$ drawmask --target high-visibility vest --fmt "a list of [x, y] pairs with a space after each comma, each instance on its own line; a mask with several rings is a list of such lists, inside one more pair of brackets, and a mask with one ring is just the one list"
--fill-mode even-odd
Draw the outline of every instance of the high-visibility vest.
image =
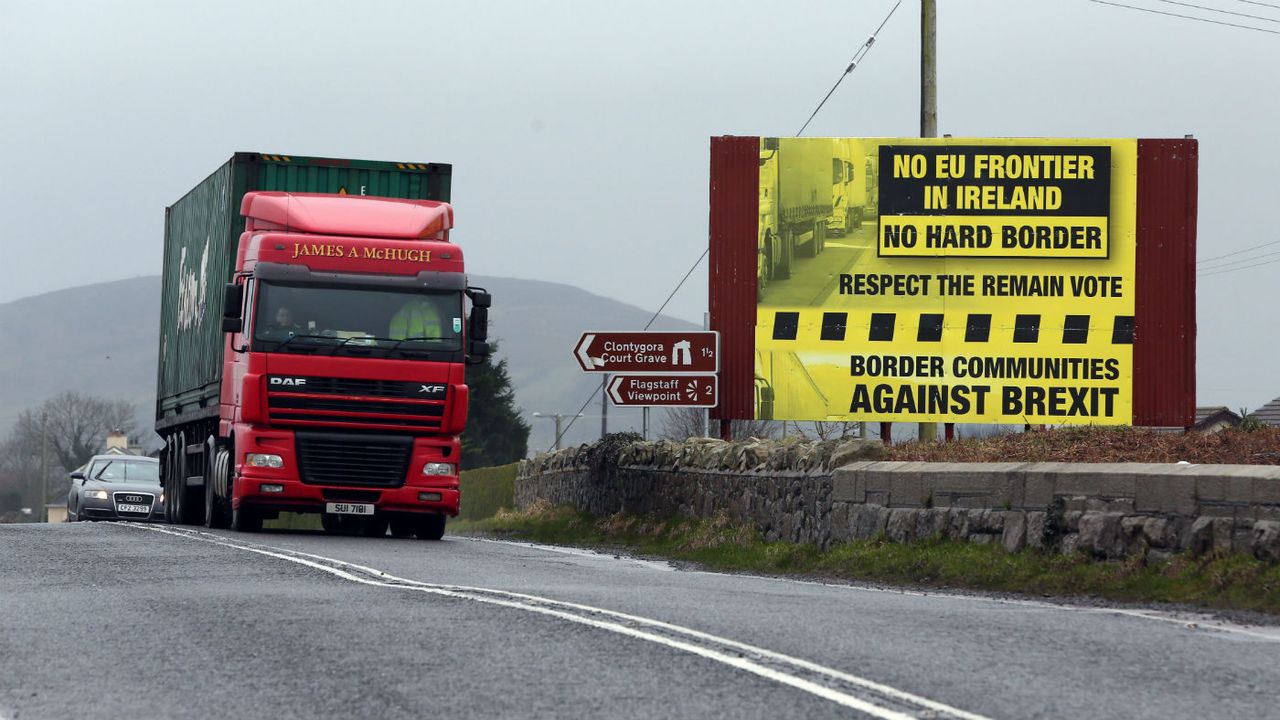
[[430, 301], [423, 299], [414, 299], [405, 304], [391, 319], [388, 337], [398, 340], [423, 337], [436, 338], [444, 336], [444, 330], [438, 310]]

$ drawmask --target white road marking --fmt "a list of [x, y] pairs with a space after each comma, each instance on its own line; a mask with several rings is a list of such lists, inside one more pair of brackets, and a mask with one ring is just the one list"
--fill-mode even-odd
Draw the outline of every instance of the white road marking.
[[545, 545], [537, 543], [480, 537], [469, 537], [450, 536], [451, 538], [474, 542], [493, 543], [549, 552], [577, 556], [599, 560], [624, 562], [659, 571], [672, 572], [676, 570], [675, 566], [666, 561], [656, 561], [637, 558], [622, 554], [606, 552], [574, 547]]
[[207, 532], [128, 523], [122, 526], [171, 535], [279, 559], [301, 565], [356, 583], [374, 587], [415, 591], [537, 613], [660, 645], [714, 661], [805, 692], [831, 702], [882, 720], [911, 720], [922, 716], [971, 720], [988, 720], [984, 717], [880, 683], [805, 660], [678, 625], [601, 608], [495, 589], [426, 583], [390, 575], [380, 570], [328, 557], [280, 548], [250, 544]]

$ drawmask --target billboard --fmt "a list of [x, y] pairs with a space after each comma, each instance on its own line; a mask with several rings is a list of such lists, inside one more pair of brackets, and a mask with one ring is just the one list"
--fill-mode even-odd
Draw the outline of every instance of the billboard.
[[[804, 421], [878, 421], [1124, 425], [1133, 423], [1139, 141], [1131, 139], [759, 138], [752, 402], [755, 418]], [[716, 243], [716, 162], [713, 156], [713, 251]]]

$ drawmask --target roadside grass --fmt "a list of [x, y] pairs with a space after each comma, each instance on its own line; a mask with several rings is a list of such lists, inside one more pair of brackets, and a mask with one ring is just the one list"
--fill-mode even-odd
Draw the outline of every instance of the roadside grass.
[[503, 511], [488, 519], [453, 523], [451, 533], [508, 537], [535, 542], [615, 549], [694, 563], [715, 570], [864, 581], [932, 587], [992, 591], [1056, 597], [1089, 596], [1129, 602], [1185, 604], [1207, 608], [1248, 610], [1280, 614], [1280, 566], [1240, 555], [1212, 554], [1200, 557], [1182, 555], [1159, 562], [1133, 558], [1122, 561], [1094, 560], [1082, 554], [1052, 555], [1031, 551], [1009, 554], [998, 546], [939, 540], [923, 541], [908, 545], [892, 543], [882, 538], [841, 544], [824, 551], [813, 546], [784, 542], [766, 542], [757, 530], [724, 519], [659, 519], [625, 515], [596, 519], [569, 509], [542, 504], [521, 512]]
[[505, 465], [467, 470], [462, 471], [460, 479], [461, 499], [459, 519], [468, 520], [478, 520], [493, 516], [503, 508], [514, 507], [514, 484], [519, 462]]

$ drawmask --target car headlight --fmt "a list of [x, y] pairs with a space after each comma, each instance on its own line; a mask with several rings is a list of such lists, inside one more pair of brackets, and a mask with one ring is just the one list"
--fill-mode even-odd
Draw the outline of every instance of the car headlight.
[[433, 462], [429, 462], [423, 465], [422, 473], [425, 475], [431, 475], [446, 476], [456, 474], [456, 470], [454, 465], [450, 463]]
[[278, 455], [270, 454], [248, 453], [245, 458], [246, 464], [252, 467], [279, 469], [284, 467], [283, 459]]
[[159, 496], [159, 503], [164, 503], [165, 499], [165, 493], [162, 491]]
[[85, 492], [85, 497], [89, 499], [102, 500], [108, 500], [109, 496], [107, 491], [98, 489], [100, 490], [89, 490]]

